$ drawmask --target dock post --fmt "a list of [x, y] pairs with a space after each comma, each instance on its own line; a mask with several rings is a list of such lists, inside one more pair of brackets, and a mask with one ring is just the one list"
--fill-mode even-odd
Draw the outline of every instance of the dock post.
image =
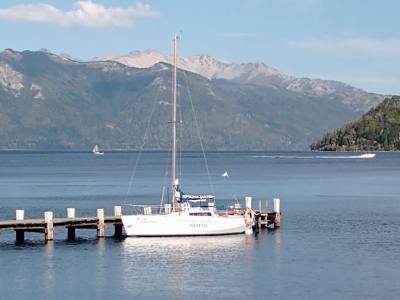
[[45, 239], [46, 241], [53, 240], [54, 236], [53, 216], [53, 212], [47, 211], [48, 212], [44, 212], [44, 217], [46, 225], [45, 232]]
[[246, 210], [247, 208], [251, 209], [252, 207], [252, 197], [245, 197], [245, 206]]
[[[76, 229], [73, 227], [67, 227], [67, 239], [70, 240], [74, 240], [76, 237]], [[67, 217], [68, 219], [72, 219], [75, 218], [75, 208], [67, 208]]]
[[254, 223], [254, 227], [253, 229], [256, 234], [259, 233], [259, 228], [261, 227], [261, 223], [260, 221], [261, 217], [261, 213], [260, 212], [256, 212], [255, 215]]
[[117, 217], [121, 217], [122, 213], [122, 207], [120, 206], [114, 206], [114, 216]]
[[[114, 237], [118, 238], [122, 238], [122, 224], [114, 224]], [[120, 206], [114, 206], [114, 216], [117, 217], [121, 217], [122, 213], [122, 207]]]
[[[16, 230], [16, 243], [23, 243], [24, 241], [24, 233], [26, 233], [22, 230]], [[16, 220], [24, 220], [24, 210], [16, 210]]]
[[274, 228], [280, 227], [281, 220], [280, 205], [280, 200], [279, 198], [275, 198], [273, 199], [274, 203], [274, 211], [275, 215], [274, 224]]
[[103, 238], [105, 235], [105, 231], [104, 214], [104, 209], [97, 209], [97, 216], [98, 220], [97, 229], [97, 237], [99, 238]]

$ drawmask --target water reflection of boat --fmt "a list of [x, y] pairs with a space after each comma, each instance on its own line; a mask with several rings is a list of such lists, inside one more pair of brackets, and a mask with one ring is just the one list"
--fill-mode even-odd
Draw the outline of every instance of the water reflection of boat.
[[129, 239], [125, 239], [123, 242], [123, 249], [129, 253], [138, 254], [151, 255], [149, 254], [171, 255], [174, 253], [180, 253], [184, 252], [185, 256], [198, 255], [198, 253], [214, 255], [230, 252], [235, 253], [254, 248], [255, 243], [255, 239], [253, 235], [227, 235], [225, 236], [213, 236], [191, 237], [187, 237], [184, 239], [177, 237], [158, 238], [152, 237]]
[[[212, 290], [211, 298], [216, 298], [218, 290], [225, 289], [225, 284], [231, 283], [231, 279], [240, 282], [245, 282], [251, 276], [250, 272], [256, 268], [257, 259], [255, 259], [257, 242], [254, 235], [227, 235], [229, 236], [174, 237], [156, 238], [152, 237], [140, 238], [127, 238], [121, 242], [120, 279], [120, 283], [123, 289], [135, 295], [140, 291], [145, 295], [154, 295], [155, 287], [162, 293], [164, 299], [197, 299], [207, 290]], [[235, 299], [243, 292], [243, 286], [235, 283], [228, 291], [224, 291], [224, 299]], [[253, 299], [252, 295], [246, 295]]]

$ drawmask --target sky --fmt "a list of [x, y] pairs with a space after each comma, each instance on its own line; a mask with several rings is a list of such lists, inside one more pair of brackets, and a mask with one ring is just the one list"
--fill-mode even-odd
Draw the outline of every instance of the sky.
[[78, 59], [86, 60], [105, 55], [121, 55], [137, 50], [153, 49], [171, 55], [171, 42], [175, 31], [180, 33], [179, 55], [209, 54], [219, 59], [236, 63], [262, 62], [292, 76], [339, 80], [370, 92], [386, 94], [400, 94], [400, 1], [394, 0], [205, 0], [198, 1], [182, 0], [94, 0], [90, 1], [46, 0], [0, 0], [0, 49], [11, 48], [17, 51], [47, 49], [54, 53], [68, 54]]

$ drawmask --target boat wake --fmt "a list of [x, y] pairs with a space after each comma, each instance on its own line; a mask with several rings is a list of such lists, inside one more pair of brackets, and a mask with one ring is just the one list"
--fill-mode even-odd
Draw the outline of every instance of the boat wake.
[[262, 155], [250, 156], [253, 158], [277, 159], [371, 159], [375, 157], [377, 155], [374, 153], [364, 153], [366, 154], [354, 155], [311, 155], [313, 156], [306, 155], [302, 156], [296, 155]]

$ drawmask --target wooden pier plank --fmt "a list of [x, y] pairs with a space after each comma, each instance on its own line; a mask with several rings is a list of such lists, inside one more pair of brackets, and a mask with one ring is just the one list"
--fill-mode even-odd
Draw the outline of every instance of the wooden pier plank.
[[[26, 219], [24, 220], [10, 220], [0, 221], [0, 230], [26, 229], [31, 228], [43, 228], [47, 225], [44, 219]], [[97, 225], [99, 219], [96, 217], [79, 217], [75, 218], [57, 218], [53, 219], [53, 226], [56, 227], [79, 226], [82, 225]], [[109, 216], [104, 218], [104, 223], [122, 224], [121, 217]]]

